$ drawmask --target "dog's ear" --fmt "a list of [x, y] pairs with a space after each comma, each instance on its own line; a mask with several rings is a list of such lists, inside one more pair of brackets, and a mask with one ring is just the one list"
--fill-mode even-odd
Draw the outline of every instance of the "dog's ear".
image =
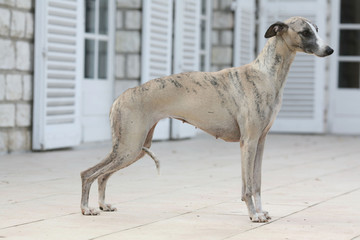
[[266, 37], [264, 38], [269, 38], [275, 36], [279, 33], [282, 33], [287, 31], [288, 29], [288, 25], [282, 22], [276, 22], [269, 27], [264, 36]]

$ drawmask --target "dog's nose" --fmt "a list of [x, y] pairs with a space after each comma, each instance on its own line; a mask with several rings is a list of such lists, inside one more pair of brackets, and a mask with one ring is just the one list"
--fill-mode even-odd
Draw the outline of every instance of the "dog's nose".
[[331, 47], [327, 46], [325, 50], [325, 52], [327, 55], [331, 55], [334, 51]]

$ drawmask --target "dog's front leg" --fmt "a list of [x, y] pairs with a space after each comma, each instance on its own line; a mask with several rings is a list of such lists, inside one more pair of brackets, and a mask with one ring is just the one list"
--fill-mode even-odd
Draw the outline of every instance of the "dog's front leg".
[[268, 213], [268, 212], [263, 210], [262, 208], [261, 197], [261, 175], [262, 161], [263, 155], [266, 136], [266, 132], [259, 140], [256, 153], [254, 169], [254, 178], [253, 187], [256, 212], [258, 213], [260, 219], [264, 217], [268, 220], [272, 219], [271, 218]]
[[105, 211], [117, 211], [117, 209], [113, 206], [110, 204], [105, 203], [105, 197], [106, 185], [109, 178], [113, 173], [109, 173], [99, 176], [98, 181], [99, 202], [99, 206], [100, 210]]
[[242, 178], [242, 200], [246, 203], [248, 210], [250, 219], [254, 222], [263, 222], [267, 219], [260, 218], [255, 209], [252, 197], [253, 193], [254, 171], [255, 160], [257, 149], [258, 142], [258, 138], [254, 139], [245, 139], [247, 140], [242, 139], [240, 142], [241, 152], [241, 156]]

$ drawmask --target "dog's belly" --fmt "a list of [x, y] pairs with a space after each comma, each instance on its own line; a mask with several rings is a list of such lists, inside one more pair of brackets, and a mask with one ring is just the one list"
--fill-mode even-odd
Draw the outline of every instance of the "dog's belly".
[[239, 142], [241, 134], [240, 133], [239, 127], [235, 119], [228, 115], [227, 114], [223, 115], [211, 116], [215, 113], [208, 111], [203, 118], [199, 118], [188, 116], [189, 117], [173, 116], [169, 116], [171, 117], [190, 124], [200, 129], [217, 138], [223, 139], [224, 141], [231, 142]]
[[240, 140], [240, 132], [237, 124], [233, 124], [229, 126], [220, 126], [217, 128], [212, 127], [210, 128], [199, 128], [206, 132], [215, 137], [215, 138], [219, 138], [225, 140], [223, 141], [232, 142], [239, 142]]

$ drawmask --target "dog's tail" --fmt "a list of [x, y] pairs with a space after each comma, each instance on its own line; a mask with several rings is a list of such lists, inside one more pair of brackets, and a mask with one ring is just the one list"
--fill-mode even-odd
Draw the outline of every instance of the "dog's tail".
[[146, 147], [142, 147], [142, 150], [151, 157], [154, 161], [155, 162], [158, 173], [160, 176], [160, 163], [159, 161], [154, 154], [154, 153], [147, 148]]

